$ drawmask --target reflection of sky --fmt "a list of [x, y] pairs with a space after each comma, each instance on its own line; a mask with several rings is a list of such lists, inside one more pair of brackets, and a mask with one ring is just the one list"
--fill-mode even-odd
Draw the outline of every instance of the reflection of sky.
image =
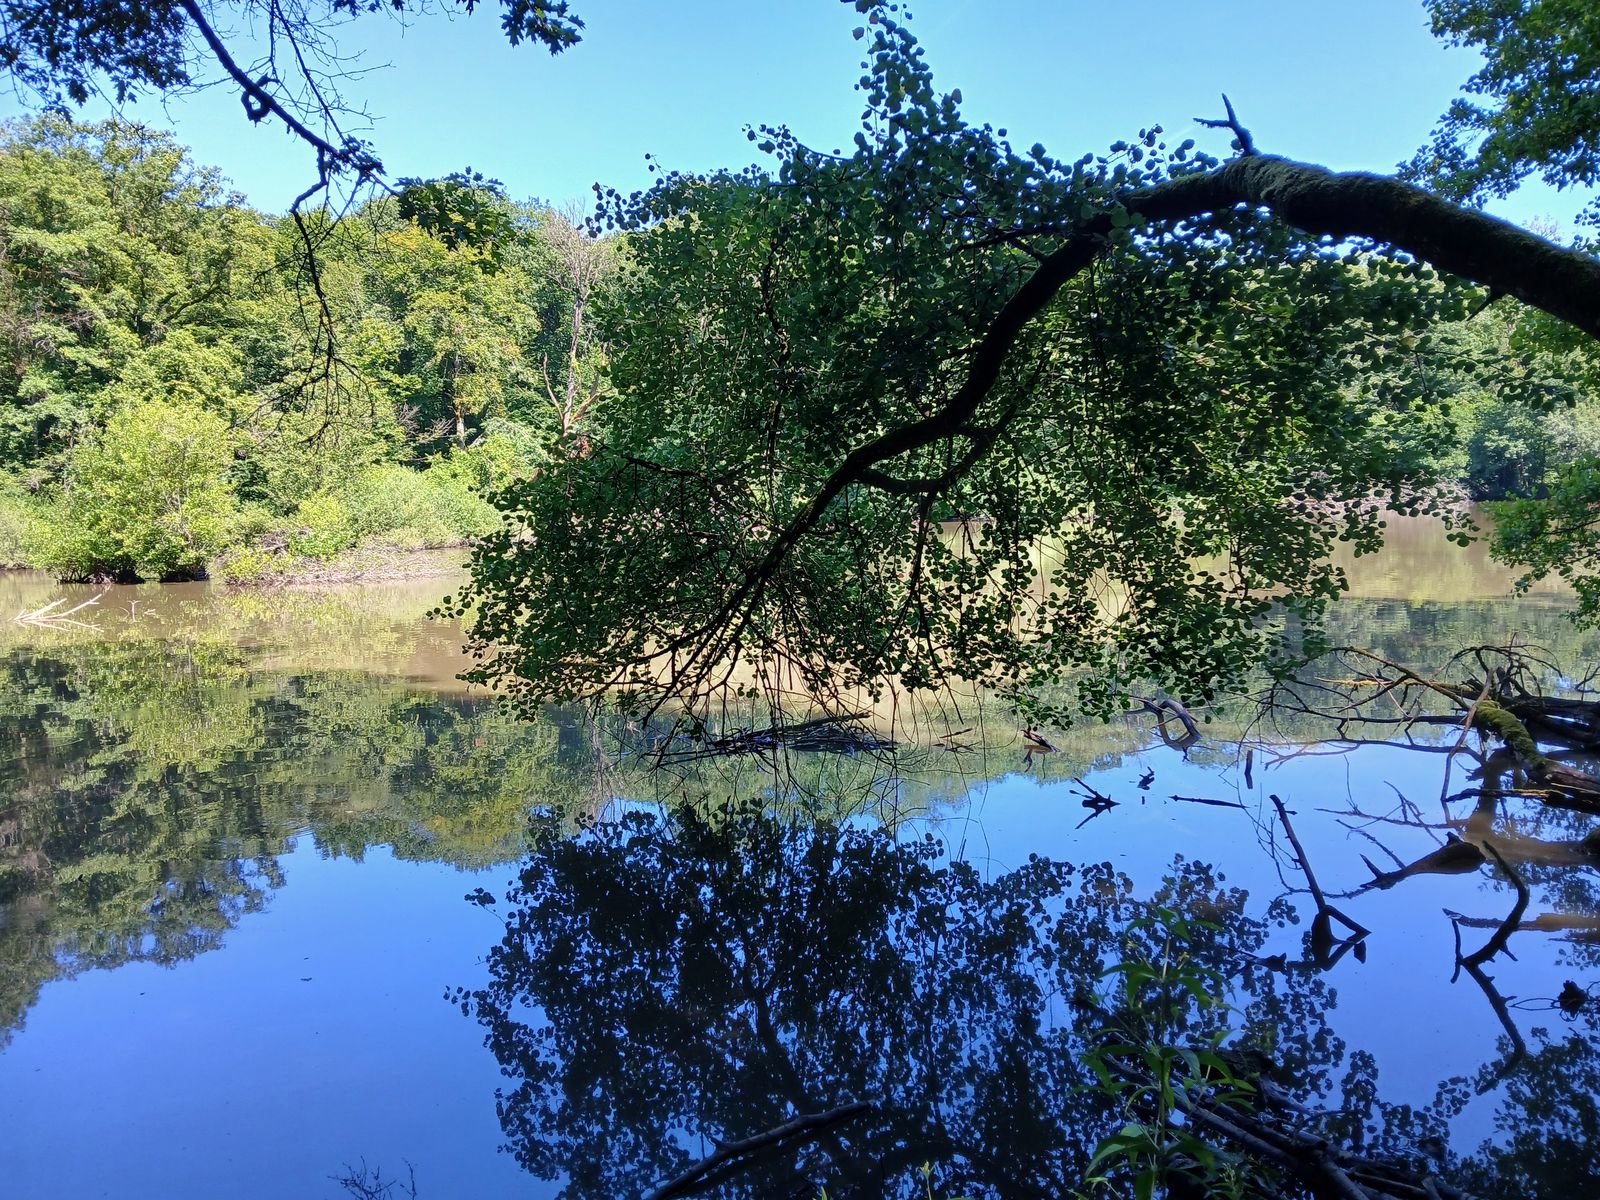
[[[398, 862], [378, 848], [360, 862], [319, 857], [305, 841], [283, 860], [287, 879], [262, 916], [247, 917], [228, 937], [226, 949], [167, 969], [142, 963], [49, 984], [0, 1064], [0, 1120], [10, 1132], [10, 1195], [169, 1195], [316, 1196], [337, 1191], [327, 1177], [363, 1157], [391, 1172], [413, 1162], [426, 1195], [540, 1194], [542, 1187], [501, 1154], [492, 1097], [499, 1078], [477, 1027], [441, 998], [447, 986], [471, 983], [500, 926], [492, 913], [461, 901], [477, 885], [501, 893], [509, 868], [467, 874], [446, 866]], [[974, 790], [967, 806], [934, 822], [947, 842], [991, 877], [1021, 864], [1031, 851], [1083, 862], [1112, 861], [1147, 895], [1176, 854], [1225, 864], [1226, 882], [1249, 890], [1256, 913], [1282, 888], [1265, 845], [1276, 833], [1266, 791], [1285, 797], [1325, 890], [1335, 894], [1366, 879], [1358, 854], [1379, 852], [1317, 810], [1359, 799], [1370, 812], [1390, 808], [1390, 781], [1415, 798], [1437, 794], [1438, 757], [1370, 750], [1344, 758], [1302, 758], [1256, 773], [1256, 791], [1245, 791], [1235, 775], [1194, 766], [1162, 748], [1087, 779], [1123, 803], [1089, 822], [1071, 786], [1014, 775]], [[1496, 918], [1509, 908], [1510, 892], [1476, 877], [1424, 877], [1338, 904], [1373, 931], [1365, 965], [1347, 956], [1332, 971], [1339, 1002], [1328, 1018], [1337, 1033], [1377, 1054], [1384, 1097], [1425, 1103], [1440, 1080], [1492, 1059], [1498, 1026], [1471, 981], [1449, 984], [1452, 948], [1445, 908]], [[1496, 962], [1490, 971], [1509, 995], [1553, 996], [1562, 979], [1553, 938], [1524, 933], [1513, 942], [1519, 962]], [[1414, 831], [1380, 833], [1399, 856], [1408, 860], [1433, 846]], [[1489, 1107], [1479, 1102], [1460, 1127], [1465, 1147], [1489, 1132]], [[1171, 802], [1172, 793], [1241, 800], [1246, 811]], [[1298, 955], [1300, 929], [1291, 929], [1276, 948]], [[1156, 772], [1148, 793], [1135, 786], [1146, 767]], [[1467, 931], [1469, 947], [1488, 933]]]
[[[1126, 758], [1119, 767], [1086, 776], [1086, 781], [1121, 803], [1091, 820], [1073, 786], [1014, 775], [975, 789], [966, 807], [930, 822], [952, 849], [992, 877], [1018, 866], [1032, 853], [1083, 863], [1109, 861], [1134, 880], [1134, 895], [1150, 895], [1177, 855], [1219, 865], [1228, 885], [1248, 891], [1256, 915], [1288, 885], [1304, 889], [1267, 795], [1283, 797], [1323, 890], [1340, 910], [1371, 930], [1365, 964], [1346, 954], [1327, 976], [1338, 992], [1328, 1025], [1353, 1048], [1369, 1049], [1378, 1060], [1380, 1095], [1392, 1102], [1428, 1103], [1441, 1080], [1497, 1060], [1501, 1028], [1482, 992], [1466, 976], [1451, 984], [1455, 948], [1446, 910], [1499, 921], [1516, 898], [1510, 885], [1493, 883], [1486, 869], [1466, 876], [1417, 875], [1392, 888], [1348, 899], [1336, 898], [1371, 879], [1361, 854], [1386, 869], [1394, 865], [1372, 842], [1344, 827], [1331, 810], [1386, 814], [1397, 805], [1394, 787], [1418, 804], [1428, 821], [1438, 820], [1443, 756], [1371, 747], [1346, 755], [1296, 758], [1268, 768], [1256, 763], [1253, 791], [1245, 789], [1241, 772], [1196, 766], [1164, 747]], [[1565, 943], [1551, 935], [1528, 932], [1512, 938], [1515, 963], [1502, 955], [1486, 968], [1507, 999], [1554, 997], [1572, 970], [1557, 960]], [[1357, 821], [1347, 816], [1408, 863], [1436, 848], [1438, 843], [1420, 830]], [[1491, 1107], [1479, 1101], [1456, 1122], [1458, 1150], [1468, 1151], [1491, 1132]], [[1266, 949], [1300, 957], [1301, 936], [1316, 909], [1308, 894], [1297, 898], [1302, 920]], [[1172, 801], [1173, 794], [1239, 801], [1243, 811]], [[1525, 1034], [1532, 1024], [1560, 1027], [1555, 1013], [1513, 1013]], [[1463, 949], [1473, 950], [1491, 935], [1491, 929], [1463, 929]], [[1527, 919], [1549, 909], [1536, 886]], [[1136, 785], [1147, 768], [1156, 773], [1148, 792]]]
[[479, 979], [482, 952], [499, 934], [494, 916], [461, 900], [475, 885], [501, 890], [509, 868], [470, 873], [437, 864], [404, 863], [375, 848], [361, 861], [322, 858], [305, 838], [282, 860], [287, 880], [262, 916], [246, 919], [228, 937], [226, 949], [168, 968], [142, 963], [48, 984], [0, 1063], [0, 1127], [7, 1131], [5, 1195], [9, 1200], [103, 1196], [124, 1200], [216, 1196], [305, 1200], [343, 1194], [330, 1177], [364, 1158], [390, 1175], [413, 1163], [421, 1197], [526, 1195], [534, 1184], [502, 1153], [493, 1100], [498, 1068], [480, 1044], [480, 1030], [442, 999], [446, 987]]
[[[551, 1193], [500, 1153], [493, 1094], [501, 1079], [478, 1026], [442, 999], [446, 989], [481, 979], [481, 957], [501, 932], [494, 915], [461, 899], [479, 885], [501, 895], [511, 867], [469, 873], [444, 864], [399, 862], [384, 848], [368, 848], [362, 861], [322, 857], [305, 837], [282, 861], [287, 883], [222, 936], [223, 948], [164, 968], [143, 962], [49, 982], [0, 1060], [0, 1127], [8, 1132], [4, 1196], [27, 1199], [68, 1195], [314, 1197], [339, 1194], [330, 1176], [363, 1158], [391, 1174], [414, 1162], [422, 1197]], [[1248, 890], [1254, 915], [1299, 876], [1286, 864], [1282, 880], [1269, 849], [1282, 841], [1267, 794], [1283, 796], [1325, 891], [1334, 897], [1369, 878], [1361, 856], [1390, 867], [1381, 850], [1319, 809], [1391, 811], [1397, 786], [1432, 820], [1440, 791], [1441, 756], [1385, 749], [1256, 765], [1253, 791], [1235, 767], [1202, 766], [1162, 747], [1136, 754], [1138, 735], [1118, 728], [1097, 739], [1084, 729], [1061, 739], [1072, 753], [1040, 757], [1025, 775], [1020, 749], [983, 748], [960, 759], [971, 787], [926, 775], [885, 791], [907, 814], [902, 837], [932, 828], [990, 879], [1038, 854], [1080, 862], [1110, 861], [1148, 895], [1177, 854], [1221, 866], [1228, 885]], [[1339, 997], [1328, 1018], [1335, 1033], [1377, 1055], [1384, 1098], [1426, 1103], [1440, 1080], [1496, 1059], [1499, 1023], [1470, 979], [1450, 984], [1454, 948], [1444, 908], [1497, 921], [1510, 909], [1512, 891], [1482, 871], [1470, 876], [1423, 876], [1337, 904], [1371, 930], [1366, 964], [1346, 955], [1329, 974]], [[245, 643], [274, 655], [292, 642], [295, 666], [431, 681], [455, 670], [451, 632], [418, 620], [444, 587], [428, 583], [359, 592], [298, 595], [279, 613], [200, 589], [111, 589], [101, 619], [108, 637], [140, 637], [156, 622], [171, 636]], [[1392, 598], [1389, 555], [1370, 562], [1366, 599], [1342, 609], [1347, 628], [1370, 639], [1481, 641], [1513, 628], [1554, 644], [1561, 661], [1585, 661], [1592, 650], [1550, 606], [1483, 600], [1504, 586], [1472, 564], [1447, 601], [1414, 606]], [[1508, 997], [1553, 997], [1573, 969], [1558, 962], [1566, 942], [1528, 932], [1487, 969]], [[1093, 756], [1115, 764], [1084, 777], [1120, 805], [1088, 821], [1069, 774]], [[1407, 862], [1435, 847], [1422, 831], [1375, 825], [1367, 829]], [[1491, 1106], [1478, 1100], [1458, 1125], [1463, 1151], [1489, 1132]], [[0, 580], [13, 609], [56, 590], [14, 575]], [[1555, 1013], [1516, 1010], [1518, 1026], [1564, 1030]], [[1297, 958], [1303, 925], [1280, 932], [1275, 948]], [[1242, 810], [1171, 801], [1172, 794], [1240, 801]], [[330, 812], [353, 801], [347, 783], [329, 778]], [[1210, 740], [1195, 755], [1226, 760], [1226, 744]], [[1490, 930], [1467, 929], [1466, 948], [1480, 946]], [[1535, 886], [1529, 918], [1551, 907]]]

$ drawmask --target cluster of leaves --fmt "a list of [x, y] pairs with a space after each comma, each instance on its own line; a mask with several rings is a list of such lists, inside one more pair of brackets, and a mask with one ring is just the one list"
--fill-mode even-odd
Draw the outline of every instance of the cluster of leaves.
[[1250, 1109], [1258, 1097], [1251, 1070], [1225, 1048], [1227, 1028], [1217, 1028], [1194, 1045], [1175, 1042], [1175, 1035], [1189, 1025], [1190, 1011], [1226, 1010], [1231, 988], [1230, 976], [1217, 962], [1195, 957], [1190, 949], [1204, 924], [1162, 905], [1128, 922], [1129, 951], [1104, 973], [1116, 982], [1123, 1027], [1090, 1044], [1082, 1055], [1103, 1095], [1115, 1101], [1126, 1122], [1097, 1146], [1087, 1168], [1086, 1188], [1114, 1195], [1123, 1177], [1127, 1177], [1138, 1200], [1189, 1192], [1218, 1199], [1276, 1192], [1243, 1155], [1222, 1150], [1192, 1129], [1183, 1116], [1191, 1102]]
[[[169, 578], [200, 574], [220, 551], [230, 548], [229, 569], [242, 576], [287, 569], [299, 558], [323, 558], [374, 536], [402, 546], [453, 543], [488, 531], [496, 517], [479, 493], [533, 467], [555, 439], [580, 435], [564, 397], [570, 375], [594, 395], [597, 347], [574, 316], [604, 283], [613, 248], [581, 237], [555, 212], [510, 202], [489, 179], [470, 173], [412, 187], [334, 223], [323, 213], [306, 219], [319, 247], [316, 297], [302, 274], [302, 228], [252, 211], [167, 135], [118, 121], [85, 127], [51, 115], [8, 127], [0, 141], [0, 458], [3, 558], [50, 567], [66, 577]], [[323, 322], [333, 322], [337, 358], [324, 358]], [[570, 242], [582, 250], [582, 277], [569, 270]]]
[[[1300, 236], [1256, 211], [1224, 211], [1135, 233], [1118, 197], [1216, 167], [1215, 161], [1150, 129], [1105, 155], [1065, 162], [961, 118], [958, 94], [936, 91], [920, 47], [884, 4], [865, 4], [864, 121], [849, 152], [812, 150], [781, 126], [750, 131], [773, 167], [705, 176], [668, 174], [645, 193], [602, 195], [606, 223], [633, 238], [634, 266], [604, 309], [617, 404], [603, 444], [501, 494], [509, 526], [476, 557], [478, 675], [530, 700], [626, 688], [647, 708], [669, 693], [691, 702], [731, 678], [738, 658], [779, 663], [789, 684], [822, 696], [895, 677], [913, 689], [955, 678], [1010, 687], [1026, 701], [1071, 668], [1086, 668], [1073, 707], [1110, 712], [1134, 680], [1152, 680], [1196, 698], [1215, 694], [1270, 648], [1273, 605], [1312, 614], [1340, 589], [1326, 554], [1338, 539], [1375, 546], [1384, 505], [1414, 511], [1438, 504], [1431, 467], [1404, 451], [1409, 422], [1429, 419], [1439, 402], [1413, 379], [1434, 323], [1462, 312], [1463, 296], [1415, 265]], [[847, 451], [897, 429], [927, 431], [967, 377], [984, 336], [1044, 257], [1065, 244], [1085, 215], [1113, 213], [1104, 253], [1017, 336], [976, 412], [833, 493], [825, 489]], [[821, 495], [826, 509], [798, 537], [793, 532]], [[1362, 387], [1381, 366], [1395, 386]]]
[[[1426, 0], [1434, 33], [1451, 44], [1481, 49], [1485, 60], [1439, 123], [1430, 145], [1409, 164], [1409, 170], [1455, 197], [1465, 200], [1506, 195], [1535, 173], [1553, 187], [1591, 187], [1600, 182], [1600, 19], [1589, 0]], [[1585, 214], [1589, 224], [1600, 222], [1600, 206], [1591, 203]]]

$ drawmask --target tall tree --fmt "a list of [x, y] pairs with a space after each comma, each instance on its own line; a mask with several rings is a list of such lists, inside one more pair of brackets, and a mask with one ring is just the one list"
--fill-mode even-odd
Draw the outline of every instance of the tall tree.
[[128, 376], [128, 386], [146, 393], [188, 388], [193, 396], [226, 409], [230, 394], [242, 385], [242, 366], [229, 342], [241, 325], [236, 306], [252, 274], [264, 266], [267, 231], [260, 218], [223, 189], [218, 172], [196, 166], [171, 135], [121, 121], [83, 126], [49, 115], [7, 126], [0, 140], [0, 464], [50, 468], [87, 422], [125, 397], [110, 387]]

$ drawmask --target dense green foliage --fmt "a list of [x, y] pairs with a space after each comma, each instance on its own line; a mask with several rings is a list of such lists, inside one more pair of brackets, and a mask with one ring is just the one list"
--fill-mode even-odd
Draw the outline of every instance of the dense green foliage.
[[[1456, 326], [1472, 296], [1401, 256], [1302, 235], [1255, 209], [1236, 207], [1151, 226], [1127, 208], [1129, 195], [1214, 172], [1219, 163], [1154, 131], [1070, 163], [962, 120], [959, 93], [940, 94], [894, 5], [862, 2], [866, 111], [850, 154], [813, 151], [780, 127], [751, 131], [771, 169], [664, 179], [644, 194], [604, 196], [601, 215], [615, 236], [597, 242], [556, 213], [511, 203], [480, 173], [410, 181], [337, 223], [315, 211], [282, 222], [252, 211], [165, 135], [122, 123], [83, 127], [55, 115], [10, 128], [1, 155], [0, 559], [41, 563], [71, 578], [274, 577], [365, 543], [420, 547], [489, 537], [480, 559], [482, 674], [534, 698], [631, 690], [701, 695], [743, 656], [819, 695], [879, 681], [1004, 683], [1035, 704], [1068, 667], [1086, 668], [1072, 705], [1107, 712], [1130, 687], [1157, 684], [1207, 697], [1276, 646], [1275, 614], [1314, 615], [1342, 584], [1326, 554], [1337, 540], [1373, 545], [1383, 509], [1448, 508], [1458, 497], [1554, 499], [1562, 507], [1517, 509], [1500, 544], [1538, 569], [1587, 569], [1565, 541], [1598, 439], [1583, 356], [1550, 327], [1497, 304]], [[1458, 197], [1503, 190], [1542, 163], [1579, 185], [1594, 115], [1545, 76], [1537, 113], [1518, 100], [1552, 45], [1575, 80], [1588, 71], [1593, 29], [1554, 2], [1502, 5], [1434, 2], [1437, 33], [1487, 48], [1490, 63], [1468, 86], [1500, 107], [1453, 109], [1435, 156], [1416, 169]], [[12, 58], [13, 72], [72, 100], [95, 73], [127, 92], [191, 82], [192, 6], [130, 24], [123, 58], [92, 41], [41, 50], [85, 21], [109, 36], [115, 13], [50, 11]], [[1015, 340], [977, 408], [814, 504], [846, 449], [935, 419], [1007, 304], [1089, 214], [1111, 214], [1104, 247]], [[561, 5], [508, 8], [507, 32], [561, 48], [580, 27]], [[504, 527], [482, 491], [503, 488]]]
[[509, 203], [492, 183], [473, 176], [411, 187], [334, 225], [319, 221], [318, 278], [335, 334], [336, 359], [318, 359], [323, 313], [305, 275], [297, 229], [251, 210], [167, 135], [123, 122], [81, 126], [52, 115], [6, 128], [0, 151], [0, 560], [43, 565], [68, 578], [179, 578], [202, 574], [220, 552], [225, 571], [242, 578], [279, 574], [373, 540], [404, 547], [449, 544], [485, 534], [497, 520], [483, 490], [527, 473], [559, 438], [581, 436], [596, 405], [572, 413], [568, 392], [596, 399], [599, 350], [582, 324], [583, 308], [609, 279], [613, 247], [590, 241], [550, 210]]
[[[751, 131], [771, 168], [703, 176], [667, 175], [645, 194], [604, 197], [604, 219], [632, 239], [634, 267], [603, 308], [616, 394], [605, 443], [503, 491], [509, 521], [475, 556], [478, 675], [529, 699], [628, 690], [642, 706], [703, 699], [753, 664], [755, 685], [829, 698], [890, 679], [928, 689], [954, 679], [1004, 687], [1032, 706], [1112, 712], [1131, 690], [1163, 686], [1206, 699], [1278, 649], [1279, 616], [1314, 616], [1343, 583], [1327, 556], [1338, 541], [1375, 546], [1385, 509], [1455, 511], [1458, 480], [1480, 497], [1541, 488], [1558, 463], [1536, 411], [1551, 406], [1541, 364], [1504, 352], [1512, 334], [1496, 312], [1457, 328], [1475, 296], [1405, 257], [1301, 234], [1257, 208], [1233, 207], [1164, 222], [1134, 221], [1127, 206], [1170, 183], [1215, 174], [1218, 162], [1150, 130], [1102, 155], [1067, 162], [962, 120], [959, 93], [937, 91], [917, 43], [884, 4], [863, 3], [865, 113], [848, 153], [815, 151], [781, 127]], [[1031, 320], [1011, 326], [1013, 303], [1096, 222], [1093, 251]], [[1044, 705], [1045, 691], [1069, 669], [1084, 669], [1067, 703]], [[1532, 397], [1532, 430], [1505, 417]], [[1002, 327], [1009, 339], [997, 360], [985, 340]]]
[[[1430, 146], [1415, 158], [1410, 168], [1459, 199], [1506, 195], [1526, 178], [1536, 174], [1555, 187], [1593, 187], [1600, 179], [1600, 14], [1589, 0], [1426, 0], [1435, 33], [1450, 43], [1480, 49], [1486, 60], [1442, 119]], [[1600, 207], [1589, 207], [1589, 222], [1600, 221]]]
[[[1450, 195], [1469, 202], [1506, 194], [1535, 174], [1553, 187], [1592, 193], [1600, 180], [1600, 9], [1585, 0], [1427, 0], [1435, 33], [1456, 44], [1481, 48], [1486, 61], [1442, 119], [1432, 141], [1408, 166], [1411, 173]], [[1573, 423], [1504, 406], [1488, 415], [1480, 442], [1486, 460], [1502, 455], [1510, 472], [1477, 476], [1493, 485], [1482, 494], [1513, 501], [1496, 509], [1495, 553], [1527, 569], [1529, 579], [1557, 574], [1577, 588], [1583, 621], [1600, 621], [1600, 455], [1591, 418], [1580, 408]], [[1580, 394], [1592, 396], [1600, 379], [1600, 356], [1592, 341], [1541, 317], [1515, 321], [1517, 340], [1547, 361], [1557, 360]], [[1580, 219], [1588, 226], [1600, 223], [1600, 202], [1591, 198]]]

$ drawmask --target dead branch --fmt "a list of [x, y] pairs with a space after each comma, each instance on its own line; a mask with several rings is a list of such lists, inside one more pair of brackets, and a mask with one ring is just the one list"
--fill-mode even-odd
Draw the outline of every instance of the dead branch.
[[737, 1160], [799, 1140], [815, 1138], [830, 1129], [874, 1110], [876, 1106], [868, 1102], [854, 1102], [822, 1113], [802, 1114], [766, 1131], [738, 1141], [719, 1143], [715, 1151], [673, 1179], [648, 1194], [645, 1200], [668, 1200], [694, 1192], [713, 1173]]
[[[1317, 907], [1311, 930], [1312, 955], [1317, 964], [1324, 968], [1332, 967], [1348, 952], [1353, 952], [1359, 961], [1365, 958], [1364, 940], [1370, 931], [1330, 904], [1315, 876], [1303, 847], [1294, 830], [1286, 807], [1276, 794], [1269, 795]], [[1331, 929], [1334, 919], [1346, 927], [1352, 935], [1338, 940]]]

